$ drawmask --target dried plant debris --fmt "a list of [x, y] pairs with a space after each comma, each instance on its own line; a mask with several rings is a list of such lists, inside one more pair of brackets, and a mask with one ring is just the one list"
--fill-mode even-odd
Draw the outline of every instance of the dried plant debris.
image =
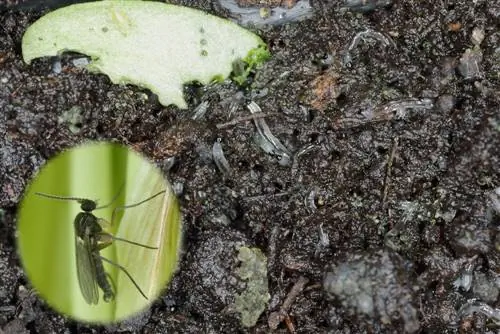
[[329, 70], [313, 79], [309, 85], [309, 87], [305, 94], [304, 98], [304, 102], [309, 105], [315, 109], [320, 111], [324, 111], [333, 103], [335, 103], [337, 98], [341, 95], [342, 91], [342, 86], [339, 84], [340, 74], [334, 71]]
[[78, 106], [74, 106], [69, 109], [70, 110], [63, 111], [61, 115], [58, 118], [58, 123], [61, 124], [67, 124], [70, 130], [73, 134], [78, 134], [81, 130], [82, 125], [83, 121], [82, 108]]
[[480, 45], [484, 39], [485, 33], [483, 29], [478, 27], [474, 28], [470, 37], [471, 42], [474, 46], [465, 50], [461, 57], [459, 61], [458, 70], [461, 75], [467, 80], [474, 80], [483, 78], [483, 74], [481, 69], [481, 65], [483, 58], [483, 53], [480, 47]]
[[485, 315], [489, 320], [493, 321], [496, 326], [500, 326], [500, 309], [491, 307], [491, 306], [483, 302], [478, 301], [474, 299], [462, 306], [458, 312], [461, 318], [477, 313]]
[[279, 25], [292, 22], [305, 20], [313, 16], [313, 8], [312, 8], [309, 0], [300, 0], [295, 3], [288, 1], [282, 1], [278, 3], [271, 1], [263, 6], [239, 6], [240, 1], [232, 0], [219, 0], [220, 4], [227, 9], [238, 23], [244, 26], [250, 26], [261, 27], [267, 25]]
[[[283, 166], [289, 166], [291, 162], [291, 157], [292, 155], [289, 151], [271, 132], [266, 122], [263, 118], [253, 118], [254, 122], [257, 129], [257, 133], [254, 137], [256, 143], [260, 147], [267, 153], [277, 157], [279, 164]], [[261, 114], [262, 112], [261, 108], [253, 101], [247, 106], [249, 111], [253, 114]]]
[[345, 0], [344, 3], [344, 7], [345, 7], [353, 11], [362, 12], [369, 12], [377, 9], [386, 7], [392, 4], [393, 0]]
[[479, 27], [475, 27], [472, 32], [471, 35], [470, 39], [473, 45], [477, 47], [480, 47], [480, 45], [483, 41], [485, 37], [485, 33], [484, 29]]
[[236, 273], [241, 279], [246, 281], [246, 288], [242, 293], [235, 297], [235, 308], [241, 315], [241, 322], [244, 327], [254, 327], [263, 311], [265, 310], [270, 299], [270, 295], [268, 291], [267, 264], [267, 259], [260, 249], [256, 248], [241, 247], [239, 250], [238, 259], [241, 263], [240, 267], [237, 269]]
[[212, 149], [212, 157], [217, 167], [221, 173], [224, 177], [229, 177], [231, 174], [231, 169], [229, 163], [225, 157], [222, 148], [222, 143], [221, 145], [222, 140], [223, 139], [219, 138], [214, 142]]
[[483, 55], [480, 48], [468, 48], [464, 53], [460, 59], [458, 69], [461, 75], [466, 79], [470, 80], [479, 79], [483, 77], [483, 75], [480, 67], [483, 59]]
[[29, 27], [23, 37], [22, 48], [24, 61], [30, 63], [33, 59], [46, 56], [55, 56], [66, 51], [74, 51], [88, 55], [93, 59], [87, 69], [107, 74], [114, 83], [125, 84], [130, 83], [147, 88], [158, 95], [160, 103], [164, 105], [174, 104], [183, 109], [188, 108], [183, 96], [183, 84], [196, 81], [206, 85], [214, 80], [219, 81], [229, 76], [234, 62], [240, 60], [246, 67], [243, 73], [247, 74], [260, 63], [266, 60], [269, 56], [266, 46], [258, 36], [228, 21], [191, 8], [147, 1], [100, 1], [72, 5], [48, 13]]
[[236, 2], [239, 6], [244, 7], [256, 6], [259, 7], [277, 7], [281, 6], [282, 7], [289, 8], [293, 7], [296, 3], [298, 1], [294, 0], [236, 0]]
[[500, 293], [500, 278], [496, 272], [488, 268], [487, 267], [486, 263], [481, 263], [483, 262], [482, 258], [478, 256], [474, 256], [466, 263], [459, 277], [453, 282], [453, 286], [461, 293], [470, 298], [472, 296], [478, 301], [479, 301], [494, 305], [497, 300]]
[[420, 328], [417, 309], [413, 304], [415, 300], [413, 283], [405, 269], [404, 261], [398, 254], [380, 250], [381, 251], [357, 254], [350, 254], [345, 261], [333, 267], [326, 275], [324, 281], [324, 288], [329, 298], [340, 303], [342, 307], [342, 312], [346, 312], [347, 316], [357, 316], [373, 322], [379, 322], [383, 325], [388, 325], [395, 321], [403, 321], [405, 333], [416, 333]]
[[348, 65], [352, 62], [353, 58], [352, 53], [362, 41], [369, 41], [373, 40], [379, 42], [385, 47], [391, 47], [389, 46], [395, 47], [395, 43], [390, 38], [379, 32], [371, 30], [372, 29], [367, 29], [367, 30], [360, 32], [356, 34], [351, 43], [347, 49], [344, 56], [343, 61], [344, 65]]
[[191, 117], [192, 120], [202, 120], [208, 110], [209, 106], [209, 102], [208, 101], [204, 101], [200, 103], [194, 110]]
[[434, 100], [427, 98], [410, 98], [394, 101], [392, 101], [374, 108], [368, 108], [361, 112], [361, 115], [354, 117], [347, 117], [339, 119], [335, 122], [335, 127], [339, 129], [344, 129], [353, 128], [373, 123], [382, 122], [407, 118], [410, 111], [430, 110], [434, 108]]

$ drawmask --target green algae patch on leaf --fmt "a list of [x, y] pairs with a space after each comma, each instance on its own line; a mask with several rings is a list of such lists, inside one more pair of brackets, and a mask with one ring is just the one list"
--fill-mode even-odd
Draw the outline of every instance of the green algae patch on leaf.
[[239, 278], [246, 281], [246, 289], [240, 294], [235, 297], [235, 309], [240, 313], [242, 325], [246, 327], [254, 327], [260, 316], [267, 306], [270, 299], [270, 295], [268, 291], [267, 266], [267, 259], [260, 249], [256, 248], [240, 247], [237, 260], [241, 261], [241, 266], [235, 271]]
[[[28, 28], [23, 37], [22, 48], [24, 61], [29, 64], [35, 58], [58, 55], [66, 51], [76, 52], [90, 56], [92, 60], [87, 69], [107, 74], [113, 83], [122, 84], [132, 84], [149, 89], [158, 95], [160, 103], [164, 105], [174, 104], [183, 109], [188, 108], [183, 96], [183, 84], [196, 81], [202, 84], [208, 84], [214, 79], [228, 78], [232, 70], [232, 64], [239, 59], [247, 60], [249, 70], [268, 58], [269, 54], [263, 41], [256, 35], [229, 21], [192, 8], [147, 1], [121, 1], [116, 0], [84, 3], [68, 6], [46, 14]], [[256, 62], [249, 61], [256, 54], [260, 55]]]

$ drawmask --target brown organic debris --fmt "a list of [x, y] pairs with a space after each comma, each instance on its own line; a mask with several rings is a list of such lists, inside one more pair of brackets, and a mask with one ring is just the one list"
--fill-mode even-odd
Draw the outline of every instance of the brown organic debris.
[[342, 92], [339, 84], [339, 80], [340, 76], [337, 72], [332, 71], [328, 71], [312, 80], [306, 93], [304, 102], [314, 108], [320, 111], [325, 111], [331, 104], [336, 102], [336, 100]]

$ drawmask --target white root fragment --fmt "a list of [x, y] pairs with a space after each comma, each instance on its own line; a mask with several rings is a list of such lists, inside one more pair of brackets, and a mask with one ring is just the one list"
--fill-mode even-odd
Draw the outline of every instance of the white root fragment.
[[458, 312], [460, 317], [468, 316], [473, 313], [480, 313], [484, 315], [493, 321], [498, 325], [500, 325], [500, 309], [491, 307], [491, 306], [483, 302], [480, 302], [472, 298], [468, 303], [461, 307]]
[[203, 118], [207, 111], [209, 106], [209, 102], [207, 101], [203, 101], [194, 109], [193, 114], [191, 118], [193, 120], [199, 120]]
[[316, 244], [315, 255], [316, 256], [322, 252], [322, 251], [330, 246], [330, 242], [328, 234], [323, 229], [323, 223], [321, 223], [319, 227], [319, 241], [317, 245]]
[[355, 12], [367, 13], [375, 10], [381, 8], [388, 6], [392, 4], [392, 0], [344, 0], [344, 7], [340, 7], [343, 9], [348, 9]]
[[351, 52], [359, 45], [361, 41], [363, 41], [371, 39], [380, 42], [383, 46], [387, 47], [391, 46], [395, 47], [395, 43], [391, 39], [387, 37], [383, 34], [379, 32], [370, 29], [358, 33], [353, 39], [351, 43], [345, 53], [343, 61], [344, 65], [350, 64], [352, 60]]
[[212, 148], [212, 156], [215, 163], [217, 167], [223, 176], [224, 177], [229, 177], [231, 174], [231, 169], [229, 164], [226, 158], [225, 158], [221, 143], [221, 138], [218, 138], [215, 142]]
[[384, 105], [378, 110], [376, 110], [374, 115], [376, 119], [391, 119], [393, 116], [397, 119], [401, 119], [406, 117], [409, 110], [428, 110], [434, 108], [434, 103], [432, 99], [426, 98], [418, 99], [412, 98], [402, 100], [390, 102]]
[[319, 188], [318, 187], [314, 187], [309, 193], [305, 199], [305, 204], [309, 212], [311, 212], [311, 213], [317, 210], [317, 207], [315, 202], [317, 194], [319, 190]]
[[[268, 320], [268, 324], [271, 329], [276, 330], [281, 322], [286, 321], [284, 320], [288, 317], [288, 313], [291, 307], [298, 296], [303, 292], [306, 285], [310, 280], [302, 276], [301, 275], [288, 294], [282, 305], [279, 310], [271, 313]], [[294, 333], [296, 331], [288, 331]]]
[[[291, 154], [287, 148], [272, 134], [266, 122], [263, 118], [254, 118], [253, 120], [257, 129], [257, 133], [255, 137], [254, 137], [257, 144], [267, 153], [273, 155], [277, 157], [280, 165], [285, 166], [289, 166], [291, 161]], [[263, 113], [261, 109], [256, 103], [252, 101], [247, 107], [251, 114], [258, 114]]]
[[481, 64], [483, 60], [483, 51], [478, 47], [470, 48], [466, 50], [462, 55], [459, 61], [458, 70], [461, 75], [467, 80], [480, 79], [484, 77], [484, 76], [481, 70]]

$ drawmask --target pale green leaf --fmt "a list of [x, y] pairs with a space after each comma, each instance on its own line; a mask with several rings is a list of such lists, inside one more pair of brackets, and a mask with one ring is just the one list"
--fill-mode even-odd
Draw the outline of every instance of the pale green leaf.
[[140, 1], [99, 1], [72, 5], [47, 14], [30, 26], [23, 37], [22, 44], [23, 58], [28, 64], [35, 58], [46, 56], [55, 56], [65, 51], [74, 51], [90, 56], [92, 60], [89, 69], [107, 74], [114, 83], [124, 84], [131, 83], [149, 89], [158, 95], [160, 103], [164, 105], [174, 104], [181, 108], [187, 107], [183, 97], [183, 84], [195, 81], [206, 84], [215, 79], [222, 79], [228, 77], [236, 60], [241, 59], [253, 67], [267, 58], [268, 53], [262, 40], [256, 35], [227, 20], [216, 17], [195, 9], [156, 2]]

